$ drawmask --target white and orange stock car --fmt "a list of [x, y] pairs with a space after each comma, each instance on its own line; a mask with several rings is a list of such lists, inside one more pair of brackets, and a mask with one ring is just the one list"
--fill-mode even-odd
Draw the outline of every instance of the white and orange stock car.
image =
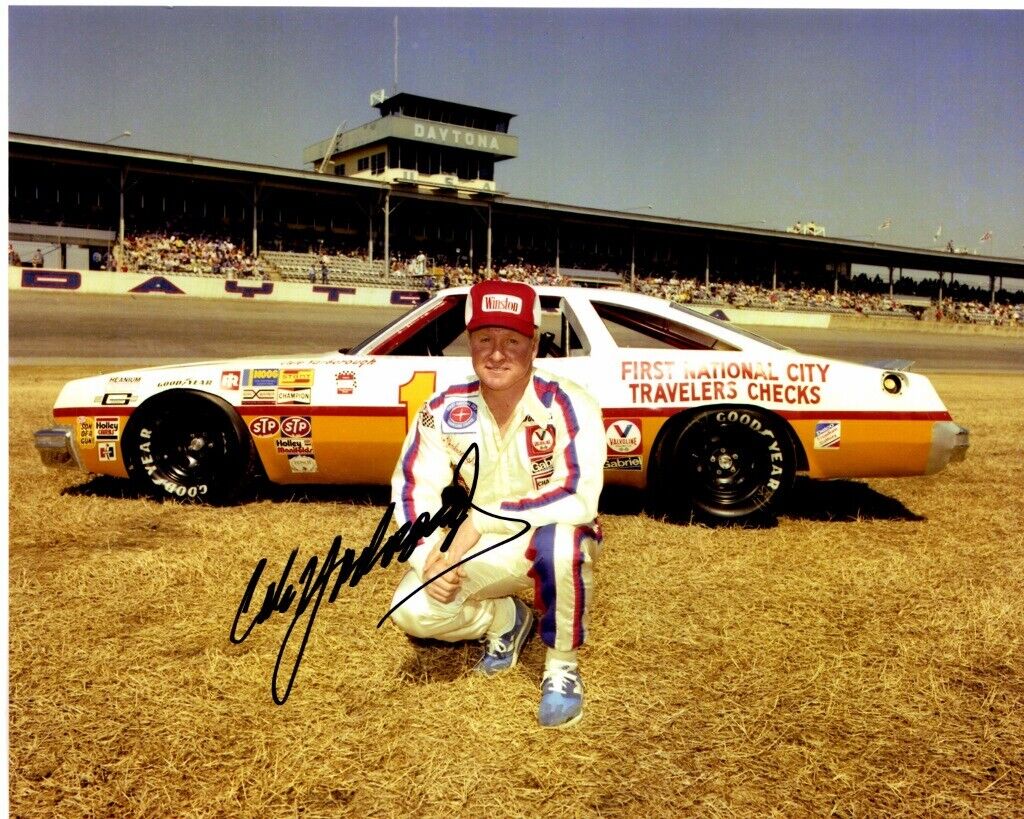
[[[955, 423], [927, 377], [899, 368], [856, 364], [803, 354], [681, 306], [638, 294], [594, 289], [538, 287], [544, 311], [538, 366], [588, 388], [602, 406], [607, 444], [605, 483], [650, 489], [663, 507], [676, 513], [685, 508], [706, 520], [744, 520], [777, 513], [798, 471], [819, 478], [913, 476], [934, 473], [967, 453], [968, 432]], [[63, 388], [53, 409], [57, 426], [36, 432], [36, 445], [47, 462], [74, 462], [88, 472], [129, 478], [153, 496], [217, 503], [231, 502], [258, 475], [278, 484], [387, 484], [412, 417], [431, 392], [472, 376], [464, 327], [465, 288], [445, 289], [347, 352], [277, 359], [256, 358], [132, 370], [72, 381]]]

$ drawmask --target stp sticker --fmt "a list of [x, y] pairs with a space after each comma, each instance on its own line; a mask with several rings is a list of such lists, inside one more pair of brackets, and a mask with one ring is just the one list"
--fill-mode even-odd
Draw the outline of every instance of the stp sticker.
[[474, 402], [466, 400], [459, 400], [451, 403], [445, 408], [442, 419], [443, 423], [442, 432], [462, 432], [475, 423], [478, 416], [478, 408]]
[[254, 436], [263, 437], [267, 437], [275, 435], [281, 426], [276, 418], [268, 416], [261, 416], [252, 420], [249, 424], [249, 429]]
[[837, 421], [825, 421], [815, 423], [815, 430], [814, 449], [839, 449], [841, 438], [841, 422]]
[[548, 454], [553, 450], [555, 443], [555, 430], [553, 426], [549, 425], [545, 427], [535, 425], [526, 427], [526, 437], [528, 454], [531, 458], [535, 456]]
[[606, 426], [606, 438], [609, 455], [616, 454], [625, 454], [640, 451], [642, 441], [639, 421], [635, 419], [620, 419], [609, 422]]
[[290, 416], [282, 420], [280, 428], [282, 436], [292, 438], [306, 438], [311, 436], [311, 421], [309, 417]]

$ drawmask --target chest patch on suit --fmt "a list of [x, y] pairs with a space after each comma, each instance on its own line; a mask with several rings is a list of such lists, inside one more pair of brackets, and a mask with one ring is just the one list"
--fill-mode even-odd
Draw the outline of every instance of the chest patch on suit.
[[472, 431], [478, 419], [478, 408], [476, 403], [463, 399], [450, 401], [445, 407], [442, 416], [442, 433], [462, 433]]
[[555, 428], [551, 425], [544, 427], [534, 425], [525, 427], [527, 454], [531, 459], [535, 457], [549, 454], [553, 451], [555, 444]]

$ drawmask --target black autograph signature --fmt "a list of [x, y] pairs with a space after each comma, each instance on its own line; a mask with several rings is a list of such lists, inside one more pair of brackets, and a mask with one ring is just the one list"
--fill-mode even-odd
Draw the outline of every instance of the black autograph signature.
[[[378, 564], [385, 569], [396, 556], [399, 563], [407, 562], [420, 540], [445, 527], [450, 528], [439, 549], [446, 553], [459, 527], [473, 509], [490, 517], [522, 524], [523, 528], [509, 537], [454, 564], [422, 584], [393, 606], [377, 623], [378, 628], [405, 602], [436, 579], [477, 557], [525, 534], [531, 527], [527, 521], [493, 514], [477, 507], [472, 503], [477, 484], [477, 456], [473, 462], [472, 481], [468, 492], [454, 482], [442, 491], [441, 506], [435, 514], [421, 513], [415, 520], [406, 522], [385, 541], [385, 535], [394, 513], [395, 502], [389, 504], [370, 541], [357, 558], [354, 549], [348, 548], [341, 554], [342, 535], [336, 535], [321, 564], [316, 555], [309, 558], [299, 576], [300, 592], [289, 579], [298, 553], [298, 547], [292, 550], [278, 580], [267, 583], [261, 605], [242, 633], [238, 633], [240, 619], [248, 614], [268, 560], [264, 557], [257, 563], [240, 602], [230, 632], [230, 641], [239, 645], [249, 636], [255, 627], [267, 621], [276, 613], [286, 614], [296, 603], [292, 619], [284, 635], [272, 676], [271, 691], [275, 703], [283, 706], [290, 694], [319, 608], [328, 585], [333, 579], [334, 585], [327, 602], [333, 604], [346, 581], [353, 588]], [[283, 696], [278, 692], [278, 680], [285, 653], [297, 624], [308, 609], [309, 614]], [[473, 442], [453, 471], [457, 476], [470, 453], [478, 454], [478, 446]]]

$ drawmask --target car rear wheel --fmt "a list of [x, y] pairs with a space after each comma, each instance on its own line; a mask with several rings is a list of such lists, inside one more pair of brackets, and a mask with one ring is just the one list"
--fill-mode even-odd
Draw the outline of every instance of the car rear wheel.
[[723, 407], [698, 412], [667, 434], [657, 453], [655, 474], [657, 496], [663, 509], [670, 514], [677, 514], [681, 502], [686, 502], [694, 517], [705, 521], [758, 524], [774, 519], [792, 486], [796, 470], [796, 453], [788, 429], [779, 418], [763, 411], [740, 407]]
[[156, 498], [170, 498], [184, 502], [222, 504], [234, 501], [253, 474], [255, 454], [251, 439], [243, 422], [229, 405], [205, 394], [183, 391], [159, 396], [140, 407], [133, 415], [123, 439], [125, 462], [129, 477], [142, 491]]

